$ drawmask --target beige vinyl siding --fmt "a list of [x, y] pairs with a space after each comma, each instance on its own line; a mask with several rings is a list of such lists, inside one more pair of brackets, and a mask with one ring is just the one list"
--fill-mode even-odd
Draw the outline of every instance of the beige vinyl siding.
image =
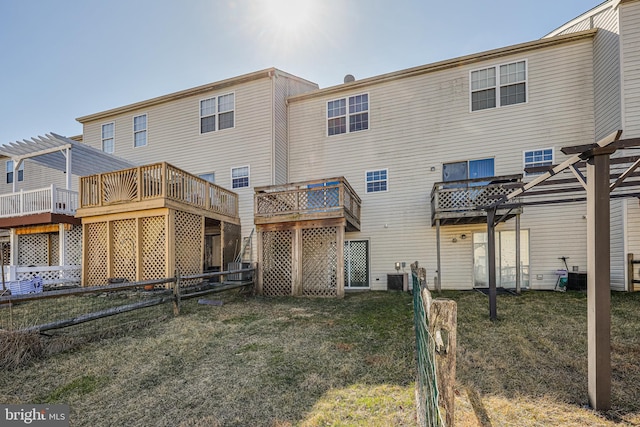
[[[627, 252], [633, 254], [634, 259], [640, 259], [640, 202], [636, 199], [629, 199], [626, 204], [626, 223], [627, 227], [626, 231], [627, 243]], [[635, 265], [634, 272], [627, 272], [635, 279], [640, 279], [640, 266]]]
[[611, 211], [610, 212], [610, 255], [611, 261], [610, 265], [611, 271], [611, 285], [612, 289], [621, 290], [625, 290], [626, 286], [625, 273], [626, 258], [625, 249], [625, 222], [624, 218], [625, 206], [626, 201], [622, 199], [615, 199], [610, 202]]
[[622, 75], [623, 114], [624, 138], [640, 137], [640, 24], [640, 2], [628, 2], [620, 5], [620, 20]]
[[562, 35], [587, 30], [592, 28], [590, 17], [586, 17], [582, 20], [577, 22], [573, 25], [567, 28], [558, 34], [558, 35]]
[[621, 117], [620, 88], [620, 67], [618, 13], [617, 9], [609, 8], [594, 16], [593, 21], [594, 26], [600, 28], [594, 40], [594, 76], [595, 98], [595, 111], [596, 141], [617, 130], [622, 128]]
[[[362, 229], [360, 233], [351, 233], [348, 238], [367, 237], [371, 239], [372, 289], [386, 288], [386, 274], [392, 272], [396, 261], [412, 262], [416, 260], [426, 267], [430, 278], [436, 275], [436, 234], [430, 218], [430, 193], [434, 183], [442, 180], [442, 164], [446, 162], [494, 157], [496, 175], [522, 173], [522, 151], [553, 146], [558, 150], [563, 146], [591, 142], [594, 138], [592, 40], [531, 51], [524, 55], [505, 56], [498, 61], [480, 61], [472, 65], [369, 85], [363, 88], [336, 93], [290, 102], [290, 180], [294, 181], [344, 175], [362, 198]], [[468, 80], [470, 70], [527, 59], [528, 63], [528, 103], [470, 113]], [[369, 130], [326, 137], [326, 101], [361, 93], [369, 93]], [[443, 288], [470, 288], [472, 284], [472, 252], [467, 241], [445, 247], [445, 241], [454, 230], [443, 226], [442, 270]], [[365, 194], [364, 171], [383, 168], [389, 169], [389, 192]], [[544, 248], [555, 243], [557, 236], [531, 227], [531, 240], [542, 247], [537, 253], [546, 253]], [[557, 268], [557, 261], [545, 259], [543, 267], [549, 274]], [[575, 252], [584, 251], [584, 246], [577, 242]], [[554, 280], [545, 281], [545, 287], [553, 286]]]

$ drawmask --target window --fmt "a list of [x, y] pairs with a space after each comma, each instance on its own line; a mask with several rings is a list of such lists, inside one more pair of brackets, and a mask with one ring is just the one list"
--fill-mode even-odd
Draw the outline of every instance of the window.
[[249, 187], [249, 166], [243, 166], [245, 167], [232, 168], [232, 188], [240, 188]]
[[211, 173], [206, 173], [198, 175], [200, 178], [211, 183], [215, 183], [215, 173], [213, 172], [209, 172]]
[[[533, 150], [524, 152], [523, 157], [524, 168], [532, 167], [545, 166], [551, 166], [553, 163], [553, 148], [545, 148], [547, 149]], [[540, 172], [530, 172], [524, 174], [528, 175], [534, 175], [542, 173]]]
[[443, 164], [443, 181], [446, 182], [480, 178], [489, 177], [494, 176], [494, 158], [489, 158], [487, 159], [483, 159], [449, 163]]
[[133, 121], [134, 133], [134, 147], [141, 147], [147, 145], [147, 114], [134, 117]]
[[107, 153], [114, 153], [114, 131], [115, 123], [102, 124], [102, 131], [101, 135], [102, 141], [102, 150]]
[[[9, 159], [6, 163], [6, 183], [9, 184], [13, 183], [14, 179], [14, 161]], [[24, 163], [23, 161], [20, 165], [18, 169], [18, 180], [16, 181], [20, 182], [23, 181], [24, 177]]]
[[388, 175], [388, 169], [381, 169], [383, 170], [366, 171], [366, 193], [379, 192], [383, 192], [387, 191]]
[[526, 87], [527, 71], [527, 65], [526, 61], [521, 61], [487, 68], [480, 70], [472, 71], [470, 75], [471, 105], [471, 110], [474, 111], [527, 102], [527, 91]]
[[338, 134], [354, 132], [368, 129], [369, 118], [368, 115], [368, 93], [349, 97], [327, 102], [327, 131], [329, 136]]
[[229, 128], [233, 128], [235, 124], [234, 118], [235, 104], [235, 95], [232, 93], [206, 99], [200, 101], [200, 129], [201, 133], [206, 133]]

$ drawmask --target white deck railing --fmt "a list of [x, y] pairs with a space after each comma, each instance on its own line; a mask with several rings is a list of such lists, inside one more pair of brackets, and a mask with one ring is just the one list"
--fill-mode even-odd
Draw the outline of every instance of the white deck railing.
[[78, 193], [74, 191], [58, 188], [54, 184], [46, 188], [12, 193], [0, 195], [0, 218], [12, 217], [45, 213], [53, 213], [71, 215], [75, 215], [78, 205]]
[[[81, 265], [51, 266], [23, 266], [9, 265], [4, 267], [5, 281], [17, 281], [30, 280], [38, 277], [42, 280], [43, 284], [50, 285], [63, 285], [80, 284], [81, 280]], [[0, 282], [0, 291], [2, 290]]]

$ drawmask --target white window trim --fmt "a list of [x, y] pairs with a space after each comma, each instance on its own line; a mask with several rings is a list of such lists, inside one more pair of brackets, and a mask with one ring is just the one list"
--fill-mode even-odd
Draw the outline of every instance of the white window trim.
[[[230, 171], [230, 175], [231, 181], [230, 180], [231, 185], [231, 189], [232, 191], [241, 189], [246, 188], [251, 188], [251, 180], [250, 176], [251, 174], [250, 169], [250, 165], [243, 165], [245, 166], [232, 167]], [[248, 184], [246, 187], [233, 187], [233, 182], [234, 178], [233, 175], [233, 171], [236, 169], [240, 169], [242, 168], [247, 168], [247, 172]]]
[[[237, 120], [236, 107], [236, 103], [237, 99], [235, 91], [230, 92], [218, 94], [199, 99], [198, 104], [198, 127], [200, 135], [205, 135], [228, 130], [235, 129]], [[233, 95], [234, 101], [232, 110], [223, 112], [224, 113], [233, 112], [233, 126], [225, 129], [220, 129], [219, 124], [219, 114], [218, 101], [219, 97], [226, 96], [229, 95]], [[214, 101], [214, 106], [215, 112], [211, 114], [205, 116], [201, 115], [201, 101], [211, 100], [212, 98]], [[203, 133], [202, 130], [201, 119], [207, 117], [211, 117], [215, 117], [214, 121], [215, 123], [215, 129], [212, 131]]]
[[[325, 104], [325, 133], [326, 137], [336, 137], [336, 136], [369, 131], [371, 127], [371, 98], [369, 92], [363, 92], [340, 97], [327, 100]], [[368, 109], [367, 107], [368, 121], [368, 125], [366, 129], [350, 132], [349, 120], [350, 115], [349, 112], [349, 103], [348, 101], [350, 97], [362, 96], [360, 95], [366, 95], [367, 97]], [[332, 135], [329, 135], [329, 120], [337, 117], [329, 118], [328, 114], [329, 112], [329, 102], [333, 102], [339, 100], [344, 98], [346, 106], [345, 116], [346, 120], [346, 129], [345, 133], [341, 133]], [[358, 114], [362, 114], [362, 112], [358, 113], [354, 113], [354, 115]]]
[[535, 176], [540, 174], [538, 173], [533, 174], [529, 173], [526, 173], [524, 170], [527, 166], [525, 159], [526, 153], [529, 152], [542, 150], [543, 151], [547, 150], [551, 150], [552, 157], [551, 162], [552, 165], [555, 164], [555, 151], [554, 147], [546, 147], [544, 148], [540, 148], [523, 150], [522, 155], [522, 160], [523, 170], [524, 176]]
[[[506, 108], [521, 105], [525, 105], [529, 103], [529, 81], [528, 58], [520, 59], [487, 66], [470, 70], [468, 76], [469, 111], [472, 113], [478, 113], [484, 111], [490, 111], [502, 108]], [[524, 62], [525, 64], [525, 102], [505, 105], [504, 106], [500, 105], [500, 88], [505, 85], [500, 85], [500, 72], [499, 68], [504, 65], [513, 64], [513, 63]], [[495, 68], [496, 72], [496, 107], [482, 109], [473, 111], [472, 107], [472, 93], [476, 91], [472, 91], [472, 73], [478, 71], [484, 70], [491, 68]]]
[[[115, 144], [116, 138], [116, 130], [115, 121], [110, 122], [102, 123], [100, 127], [101, 139], [101, 144], [100, 149], [104, 152], [110, 154], [114, 154], [116, 148]], [[105, 125], [109, 125], [110, 124], [114, 125], [113, 126], [113, 136], [109, 139], [113, 139], [113, 151], [111, 152], [104, 151], [104, 144], [105, 138], [103, 138], [103, 128]]]
[[[134, 149], [148, 146], [149, 138], [149, 130], [148, 132], [149, 124], [149, 117], [147, 113], [142, 113], [132, 117], [132, 123], [133, 143], [133, 147]], [[136, 131], [135, 128], [135, 119], [142, 116], [145, 116], [145, 128], [144, 130], [146, 136], [145, 139], [145, 143], [144, 145], [136, 146], [135, 143], [135, 137], [136, 133], [143, 132], [143, 131]]]
[[[365, 180], [365, 194], [371, 194], [388, 192], [389, 190], [389, 169], [387, 168], [379, 168], [381, 169], [376, 169], [366, 170], [364, 174]], [[379, 172], [381, 171], [385, 171], [386, 173], [386, 188], [385, 190], [373, 191], [368, 191], [368, 185], [369, 181], [367, 181], [367, 174], [371, 172]], [[380, 181], [371, 181], [374, 182], [382, 182]]]
[[[6, 172], [5, 179], [6, 182], [8, 177], [6, 175], [10, 173], [12, 174], [12, 182], [6, 184], [11, 184], [15, 182], [24, 182], [24, 164], [25, 164], [24, 159], [16, 170], [14, 167], [15, 163], [13, 159], [7, 159], [5, 168]], [[21, 180], [20, 178], [20, 171], [23, 172]], [[9, 164], [11, 164], [11, 171], [7, 170], [9, 168]], [[17, 171], [17, 176], [16, 174]]]

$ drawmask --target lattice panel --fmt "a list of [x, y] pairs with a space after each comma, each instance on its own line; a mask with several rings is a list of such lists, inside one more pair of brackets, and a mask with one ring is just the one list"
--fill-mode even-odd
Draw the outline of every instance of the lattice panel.
[[66, 263], [69, 265], [81, 265], [82, 255], [82, 227], [79, 225], [73, 225], [71, 230], [65, 232], [65, 236], [66, 254], [67, 259]]
[[339, 188], [328, 188], [328, 189], [320, 187], [308, 190], [305, 194], [306, 198], [306, 205], [308, 209], [313, 209], [335, 207], [339, 206]]
[[266, 296], [287, 296], [292, 294], [292, 230], [283, 230], [281, 231], [273, 231], [263, 232], [262, 238], [263, 244], [262, 254], [263, 258], [259, 264], [262, 270], [263, 282], [263, 294]]
[[337, 227], [325, 227], [321, 228], [302, 229], [302, 279], [303, 295], [312, 296], [337, 296], [337, 257], [338, 253], [337, 248]]
[[105, 222], [86, 224], [86, 233], [87, 231], [86, 241], [87, 253], [85, 254], [86, 258], [86, 286], [104, 285], [107, 284], [107, 223]]
[[50, 247], [49, 250], [49, 265], [60, 265], [60, 237], [58, 233], [52, 233], [48, 235]]
[[112, 266], [112, 278], [124, 278], [131, 282], [136, 281], [136, 219], [125, 219], [123, 220], [116, 220], [112, 222], [112, 239], [111, 244], [112, 252], [111, 256]]
[[345, 286], [356, 287], [368, 287], [368, 241], [350, 241], [345, 243], [344, 257], [345, 263]]
[[166, 252], [165, 248], [166, 244], [165, 216], [156, 216], [154, 217], [146, 217], [141, 219], [141, 231], [142, 241], [140, 242], [142, 255], [142, 265], [141, 280], [147, 280], [163, 278], [166, 276]]
[[[175, 251], [175, 267], [181, 275], [185, 275], [198, 274], [202, 272], [202, 263], [203, 259], [202, 248], [202, 225], [203, 217], [185, 212], [179, 211], [175, 211], [175, 240], [176, 244]], [[183, 281], [185, 286], [192, 285], [198, 281]]]
[[467, 187], [456, 189], [446, 189], [438, 191], [438, 210], [448, 210], [471, 209], [489, 205], [495, 202], [495, 196], [499, 196], [507, 194], [510, 190], [499, 185], [492, 185], [488, 186]]
[[297, 210], [296, 198], [298, 197], [298, 192], [285, 192], [264, 194], [257, 196], [257, 214], [263, 214], [287, 212]]
[[27, 235], [18, 235], [18, 265], [25, 266], [45, 266], [49, 265], [49, 239], [47, 234], [27, 234]]

